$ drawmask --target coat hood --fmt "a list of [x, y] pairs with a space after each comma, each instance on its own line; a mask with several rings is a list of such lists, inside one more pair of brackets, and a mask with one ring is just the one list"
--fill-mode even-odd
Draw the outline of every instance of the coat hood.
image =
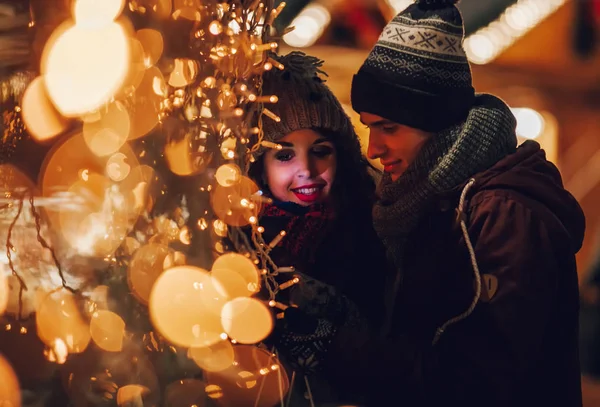
[[491, 168], [474, 176], [478, 190], [493, 189], [504, 189], [513, 190], [527, 197], [545, 205], [561, 222], [569, 236], [575, 253], [582, 247], [585, 230], [585, 216], [577, 200], [564, 188], [561, 176], [557, 167], [547, 159], [544, 151], [537, 142], [527, 141], [519, 147], [515, 153], [503, 159]]

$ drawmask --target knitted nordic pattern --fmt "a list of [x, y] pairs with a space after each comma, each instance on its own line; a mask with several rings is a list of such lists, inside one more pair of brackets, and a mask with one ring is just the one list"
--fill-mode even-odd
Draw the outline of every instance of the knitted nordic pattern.
[[415, 227], [423, 214], [424, 210], [436, 195], [458, 186], [475, 174], [489, 168], [506, 156], [516, 151], [515, 119], [507, 105], [495, 96], [484, 94], [476, 96], [476, 101], [465, 123], [450, 128], [431, 138], [405, 173], [394, 183], [386, 173], [378, 186], [379, 198], [374, 207], [373, 214], [375, 229], [387, 248], [388, 253], [398, 268], [401, 268], [406, 238]]
[[291, 289], [290, 302], [294, 306], [287, 309], [283, 320], [284, 326], [282, 330], [276, 329], [280, 333], [277, 343], [277, 348], [291, 365], [305, 374], [313, 374], [319, 371], [325, 360], [331, 344], [339, 328], [344, 328], [345, 331], [359, 330], [365, 327], [367, 323], [355, 304], [334, 287], [301, 273], [296, 273], [295, 276], [300, 278], [300, 282]]
[[284, 67], [283, 71], [274, 68], [263, 75], [263, 82], [262, 93], [266, 96], [274, 95], [278, 97], [278, 102], [274, 104], [267, 104], [264, 106], [282, 119], [278, 122], [268, 118], [263, 119], [264, 140], [275, 142], [284, 136], [296, 130], [309, 129], [326, 129], [339, 133], [352, 139], [358, 140], [350, 119], [337, 99], [319, 75], [327, 75], [321, 69], [323, 61], [296, 51], [283, 56], [273, 55], [272, 58], [280, 62]]
[[392, 19], [384, 29], [374, 47], [353, 80], [352, 93], [353, 108], [359, 112], [373, 113], [396, 122], [427, 131], [439, 131], [464, 120], [473, 102], [474, 94], [470, 67], [463, 46], [464, 29], [461, 14], [452, 1], [438, 0], [427, 1], [422, 0], [411, 5]]
[[[388, 77], [388, 80], [404, 82], [408, 79], [421, 90], [434, 93], [442, 92], [447, 88], [471, 88], [471, 71], [462, 44], [463, 28], [440, 19], [438, 15], [434, 14], [418, 20], [413, 20], [409, 15], [399, 14], [385, 27], [378, 41], [365, 62], [364, 69], [380, 72]], [[399, 63], [394, 61], [404, 61]]]
[[331, 343], [337, 331], [333, 324], [325, 319], [318, 319], [316, 322], [316, 327], [313, 332], [305, 334], [286, 331], [282, 334], [279, 344], [278, 349], [284, 355], [286, 360], [294, 370], [298, 370], [304, 374], [314, 374], [321, 370], [322, 366]]

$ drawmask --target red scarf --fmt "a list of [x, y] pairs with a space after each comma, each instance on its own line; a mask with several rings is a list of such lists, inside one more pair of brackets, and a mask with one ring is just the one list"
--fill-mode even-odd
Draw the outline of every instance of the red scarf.
[[[323, 241], [328, 231], [333, 219], [333, 212], [330, 205], [320, 204], [313, 205], [309, 207], [304, 207], [291, 203], [276, 203], [270, 204], [264, 207], [261, 218], [267, 228], [269, 218], [288, 218], [283, 222], [285, 226], [286, 235], [277, 246], [282, 248], [294, 261], [303, 262], [314, 263], [317, 249]], [[276, 233], [280, 231], [271, 231], [271, 233]]]

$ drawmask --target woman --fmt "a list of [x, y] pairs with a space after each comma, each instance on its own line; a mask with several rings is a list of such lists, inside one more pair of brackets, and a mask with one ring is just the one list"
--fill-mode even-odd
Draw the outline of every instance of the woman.
[[[296, 51], [282, 57], [274, 56], [285, 68], [281, 71], [275, 69], [265, 74], [263, 80], [263, 95], [277, 95], [280, 101], [267, 107], [280, 117], [280, 121], [265, 119], [263, 125], [264, 139], [282, 147], [261, 151], [250, 169], [250, 175], [273, 202], [263, 209], [259, 223], [265, 229], [263, 236], [266, 242], [272, 241], [283, 230], [287, 233], [269, 254], [278, 266], [294, 266], [301, 281], [296, 287], [281, 292], [290, 296], [284, 300], [296, 305], [287, 310], [281, 323], [287, 325], [284, 337], [274, 335], [281, 355], [296, 368], [296, 372], [310, 375], [317, 372], [326, 355], [322, 351], [324, 342], [330, 341], [338, 326], [352, 324], [358, 329], [377, 328], [382, 317], [383, 303], [376, 296], [383, 287], [386, 265], [384, 251], [372, 227], [371, 210], [376, 185], [369, 172], [371, 167], [361, 154], [360, 144], [349, 118], [336, 98], [320, 77], [322, 61]], [[357, 401], [348, 389], [330, 389], [317, 385], [321, 380], [307, 380], [301, 392], [296, 385], [292, 390], [292, 398], [305, 393], [318, 403], [328, 402]]]

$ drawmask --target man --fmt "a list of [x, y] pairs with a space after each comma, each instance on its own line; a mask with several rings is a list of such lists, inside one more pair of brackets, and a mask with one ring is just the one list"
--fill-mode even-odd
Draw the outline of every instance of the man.
[[600, 258], [599, 253], [596, 253], [595, 258], [587, 272], [586, 277], [581, 286], [580, 335], [580, 354], [581, 370], [583, 375], [595, 380], [600, 379], [600, 275]]
[[[436, 406], [582, 406], [578, 357], [578, 288], [575, 254], [581, 247], [586, 222], [579, 204], [563, 187], [560, 174], [537, 143], [530, 141], [517, 148], [514, 117], [504, 102], [494, 96], [474, 93], [469, 65], [462, 45], [464, 30], [461, 15], [452, 0], [421, 0], [401, 12], [385, 27], [381, 37], [354, 78], [352, 86], [352, 104], [370, 130], [368, 156], [380, 160], [385, 169], [373, 215], [375, 227], [396, 269], [389, 277], [387, 296], [388, 318], [383, 339], [362, 337], [339, 330], [331, 348], [330, 369], [340, 382], [366, 393], [369, 405]], [[354, 342], [356, 352], [340, 352], [342, 342]]]

